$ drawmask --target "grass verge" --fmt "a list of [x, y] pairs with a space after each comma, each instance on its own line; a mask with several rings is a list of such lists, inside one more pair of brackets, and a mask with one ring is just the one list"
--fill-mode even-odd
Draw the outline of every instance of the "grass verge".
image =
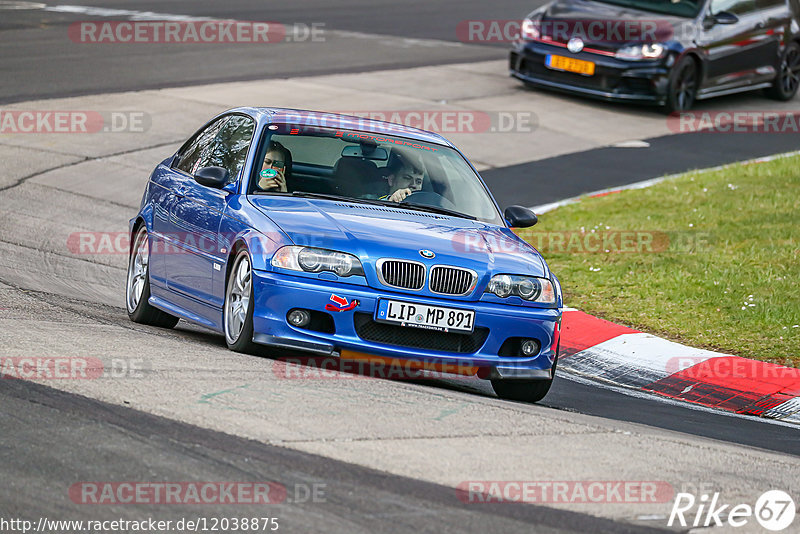
[[604, 318], [690, 345], [800, 368], [800, 160], [798, 155], [755, 164], [733, 165], [720, 170], [693, 172], [645, 189], [624, 191], [599, 198], [587, 198], [542, 215], [536, 228], [519, 231], [519, 235], [538, 248], [561, 281], [565, 294], [565, 304]]

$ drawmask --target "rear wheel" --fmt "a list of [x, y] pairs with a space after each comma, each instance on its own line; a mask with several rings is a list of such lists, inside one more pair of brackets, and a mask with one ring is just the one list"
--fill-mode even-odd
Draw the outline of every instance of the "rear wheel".
[[223, 319], [226, 341], [228, 348], [237, 352], [252, 352], [257, 346], [252, 342], [253, 334], [253, 310], [254, 304], [253, 295], [252, 272], [250, 258], [247, 250], [242, 248], [234, 255], [233, 266], [228, 277], [224, 307]]
[[684, 56], [673, 69], [670, 79], [665, 107], [667, 113], [685, 111], [691, 108], [694, 104], [699, 84], [699, 77], [697, 64], [693, 58], [689, 56]]
[[[502, 399], [533, 403], [540, 401], [546, 396], [553, 382], [553, 378], [542, 380], [491, 380], [492, 387], [497, 395]], [[551, 376], [554, 377], [556, 370], [560, 345], [556, 351], [556, 356], [553, 362]]]
[[800, 45], [796, 42], [792, 42], [787, 45], [781, 60], [780, 70], [772, 86], [766, 90], [766, 94], [771, 98], [781, 101], [787, 101], [792, 99], [797, 92], [800, 85]]
[[126, 287], [126, 305], [129, 317], [133, 322], [166, 328], [172, 328], [178, 323], [179, 319], [150, 305], [148, 301], [150, 297], [149, 264], [150, 258], [147, 228], [143, 225], [135, 232], [134, 243], [130, 253]]

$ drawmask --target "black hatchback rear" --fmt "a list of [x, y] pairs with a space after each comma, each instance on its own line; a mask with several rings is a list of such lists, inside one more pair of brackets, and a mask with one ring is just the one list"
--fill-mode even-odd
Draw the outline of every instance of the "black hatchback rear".
[[530, 85], [610, 100], [649, 103], [664, 105], [669, 112], [689, 109], [695, 101], [738, 92], [764, 89], [773, 99], [790, 100], [796, 94], [800, 80], [800, 35], [796, 11], [784, 0], [556, 0], [532, 12], [523, 22], [521, 35], [510, 53], [510, 74]]

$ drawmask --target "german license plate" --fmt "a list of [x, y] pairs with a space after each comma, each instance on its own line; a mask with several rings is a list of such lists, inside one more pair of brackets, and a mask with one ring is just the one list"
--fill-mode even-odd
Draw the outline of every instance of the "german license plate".
[[549, 68], [564, 71], [577, 73], [588, 76], [592, 76], [595, 71], [595, 63], [578, 59], [555, 55], [546, 55], [545, 65]]
[[460, 333], [471, 333], [474, 329], [475, 311], [439, 306], [434, 306], [384, 299], [380, 299], [375, 314], [375, 321], [408, 327], [425, 329], [443, 332]]

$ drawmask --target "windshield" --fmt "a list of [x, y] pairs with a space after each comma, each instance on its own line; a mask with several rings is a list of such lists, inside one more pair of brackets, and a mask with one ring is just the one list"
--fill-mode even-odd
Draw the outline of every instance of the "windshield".
[[395, 136], [329, 128], [297, 128], [287, 125], [270, 125], [260, 148], [249, 190], [249, 194], [269, 194], [333, 198], [359, 202], [390, 205], [398, 208], [434, 212], [473, 219], [502, 225], [502, 219], [486, 189], [470, 166], [456, 150], [445, 146]]
[[683, 0], [671, 1], [673, 0], [594, 0], [604, 3], [628, 7], [641, 10], [646, 11], [682, 17], [694, 18], [697, 15], [705, 3], [701, 1]]

